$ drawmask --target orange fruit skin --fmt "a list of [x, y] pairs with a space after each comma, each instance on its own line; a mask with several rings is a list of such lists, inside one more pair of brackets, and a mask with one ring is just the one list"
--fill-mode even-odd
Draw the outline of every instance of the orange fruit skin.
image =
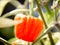
[[41, 19], [30, 16], [21, 16], [23, 17], [19, 16], [16, 16], [15, 19], [15, 34], [18, 39], [21, 39], [26, 41], [31, 42], [35, 41], [36, 39], [43, 29], [44, 25], [43, 27], [44, 24], [42, 20]]

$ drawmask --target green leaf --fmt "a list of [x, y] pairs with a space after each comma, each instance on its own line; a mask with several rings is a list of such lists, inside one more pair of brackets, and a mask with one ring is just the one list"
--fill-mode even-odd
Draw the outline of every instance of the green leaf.
[[53, 12], [50, 14], [49, 15], [46, 11], [46, 13], [44, 13], [44, 17], [46, 21], [46, 22], [48, 25], [48, 26], [52, 24], [54, 21], [54, 13]]
[[10, 19], [6, 18], [4, 18], [0, 17], [0, 28], [9, 27], [14, 25], [14, 21]]
[[0, 17], [2, 13], [4, 9], [4, 8], [6, 5], [10, 0], [5, 1], [7, 0], [2, 0], [4, 1], [0, 1]]
[[14, 26], [9, 27], [1, 28], [0, 29], [0, 36], [7, 40], [8, 40], [14, 37], [15, 35], [15, 31], [14, 33], [15, 29], [14, 31]]
[[28, 42], [21, 39], [13, 38], [8, 41], [11, 43], [12, 43], [12, 45], [15, 45], [13, 44], [17, 45], [27, 45], [28, 43]]
[[17, 40], [17, 38], [12, 38], [8, 40], [10, 43], [11, 43]]
[[47, 24], [50, 25], [53, 23], [55, 17], [54, 13], [55, 12], [50, 9], [48, 4], [46, 5], [44, 5], [44, 6], [46, 10], [45, 14], [44, 12], [43, 14]]

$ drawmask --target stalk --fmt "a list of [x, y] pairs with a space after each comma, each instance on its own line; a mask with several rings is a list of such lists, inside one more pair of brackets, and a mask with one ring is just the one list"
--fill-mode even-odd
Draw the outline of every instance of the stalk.
[[[35, 0], [38, 8], [38, 11], [41, 17], [44, 22], [45, 27], [47, 30], [48, 26], [46, 22], [42, 13], [42, 12], [39, 2], [38, 4], [38, 0]], [[51, 43], [51, 45], [55, 45], [54, 41], [53, 40], [51, 32], [50, 31], [47, 33]], [[39, 39], [34, 42], [36, 42], [41, 39], [39, 37]], [[33, 43], [33, 45], [34, 45], [34, 44]]]

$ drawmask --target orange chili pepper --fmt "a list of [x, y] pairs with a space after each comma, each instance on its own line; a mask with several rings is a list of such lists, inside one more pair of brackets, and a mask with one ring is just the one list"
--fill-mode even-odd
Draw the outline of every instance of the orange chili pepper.
[[17, 15], [15, 18], [15, 33], [17, 38], [20, 39], [31, 42], [35, 41], [36, 39], [43, 29], [43, 26], [44, 24], [42, 20], [38, 18], [30, 16], [21, 15]]

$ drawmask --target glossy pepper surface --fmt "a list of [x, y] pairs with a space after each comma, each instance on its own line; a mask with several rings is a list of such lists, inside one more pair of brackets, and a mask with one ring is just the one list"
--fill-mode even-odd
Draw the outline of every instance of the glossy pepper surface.
[[38, 36], [41, 32], [43, 29], [43, 25], [44, 25], [42, 20], [38, 18], [31, 16], [22, 15], [20, 14], [21, 15], [16, 15], [15, 18], [15, 34], [18, 39], [20, 39], [30, 42], [32, 42], [36, 40]]

